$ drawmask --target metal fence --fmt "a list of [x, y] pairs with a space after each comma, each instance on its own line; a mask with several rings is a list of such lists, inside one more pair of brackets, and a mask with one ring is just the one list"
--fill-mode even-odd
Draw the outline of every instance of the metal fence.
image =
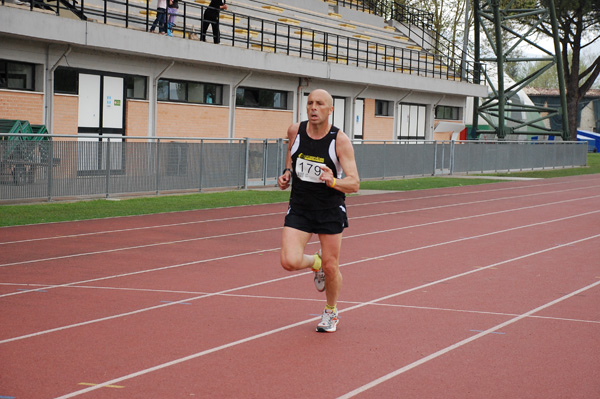
[[[274, 185], [285, 164], [287, 142], [282, 139], [237, 139], [141, 138], [80, 135], [74, 140], [72, 136], [48, 135], [46, 139], [37, 141], [23, 140], [23, 134], [1, 134], [0, 139], [0, 202], [6, 202], [33, 199], [86, 198], [120, 196], [130, 194], [159, 194], [224, 189], [247, 189]], [[386, 179], [402, 177], [574, 167], [585, 165], [587, 160], [587, 143], [567, 142], [438, 142], [376, 142], [364, 141], [354, 145], [357, 163], [361, 179]]]

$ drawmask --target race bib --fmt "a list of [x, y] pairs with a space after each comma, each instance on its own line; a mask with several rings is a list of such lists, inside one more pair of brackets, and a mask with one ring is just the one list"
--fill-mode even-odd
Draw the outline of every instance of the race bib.
[[307, 182], [320, 183], [324, 183], [324, 181], [320, 181], [320, 177], [322, 173], [322, 168], [326, 164], [298, 157], [296, 161], [296, 175], [302, 180]]

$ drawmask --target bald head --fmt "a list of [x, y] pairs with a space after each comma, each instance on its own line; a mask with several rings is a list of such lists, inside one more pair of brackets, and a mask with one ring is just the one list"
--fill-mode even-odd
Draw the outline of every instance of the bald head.
[[320, 101], [325, 103], [328, 107], [332, 107], [333, 105], [333, 99], [331, 95], [325, 90], [321, 89], [315, 89], [310, 93], [308, 98], [313, 100], [316, 101]]

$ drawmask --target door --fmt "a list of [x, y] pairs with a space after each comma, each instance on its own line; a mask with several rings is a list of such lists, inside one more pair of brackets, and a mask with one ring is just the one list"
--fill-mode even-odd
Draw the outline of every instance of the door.
[[78, 134], [88, 133], [102, 135], [101, 139], [80, 137], [78, 141], [78, 175], [86, 175], [103, 174], [109, 164], [111, 172], [123, 171], [123, 160], [122, 137], [125, 133], [124, 125], [125, 113], [125, 103], [124, 78], [97, 74], [79, 73], [79, 82], [78, 125]]
[[364, 99], [356, 99], [355, 104], [355, 109], [353, 121], [354, 125], [353, 126], [353, 139], [363, 139], [363, 126], [364, 122], [363, 118], [364, 114]]

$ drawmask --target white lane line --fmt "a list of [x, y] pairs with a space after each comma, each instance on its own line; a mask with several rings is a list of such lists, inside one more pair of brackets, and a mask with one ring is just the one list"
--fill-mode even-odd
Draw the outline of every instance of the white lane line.
[[525, 318], [530, 317], [534, 314], [581, 293], [600, 285], [600, 281], [598, 281], [554, 300], [497, 325], [492, 327], [473, 336], [458, 342], [407, 365], [383, 376], [350, 392], [338, 397], [338, 399], [349, 399], [385, 382], [421, 365], [446, 354], [454, 350], [481, 338], [494, 333], [501, 329], [517, 322]]
[[[66, 287], [73, 285], [105, 280], [158, 271], [225, 259], [266, 252], [278, 251], [280, 247], [262, 250], [222, 257], [188, 262], [179, 264], [115, 275], [102, 277], [94, 279], [56, 285], [46, 285], [45, 289]], [[343, 237], [344, 240], [352, 238], [363, 237], [370, 235], [388, 233], [394, 231], [398, 231], [413, 228], [429, 226], [441, 223], [449, 222], [468, 219], [521, 210], [567, 202], [576, 201], [580, 201], [587, 198], [572, 199], [520, 208], [514, 208], [506, 210], [449, 219], [442, 221], [437, 221], [420, 224], [370, 232]], [[439, 246], [462, 241], [520, 229], [548, 223], [556, 222], [600, 212], [600, 210], [580, 214], [536, 223], [488, 233], [472, 237], [467, 237], [423, 247], [419, 247], [411, 250], [417, 250]], [[0, 298], [10, 296], [24, 294], [37, 291], [35, 289], [15, 292], [0, 295]], [[383, 255], [372, 259], [381, 259], [390, 255]], [[364, 262], [362, 261], [347, 263], [350, 264]], [[13, 264], [7, 264], [0, 267], [12, 265]], [[232, 233], [235, 235], [243, 233]], [[263, 231], [272, 230], [273, 229], [267, 229]], [[589, 197], [594, 198], [599, 196]], [[281, 229], [279, 227], [274, 229]]]
[[235, 236], [248, 234], [261, 233], [275, 230], [279, 230], [283, 227], [275, 227], [263, 229], [239, 232], [217, 235], [179, 240], [141, 245], [104, 250], [81, 253], [46, 258], [42, 258], [16, 262], [0, 264], [0, 267], [4, 267], [27, 264], [73, 258], [77, 257], [95, 255], [109, 253], [153, 247], [199, 241], [211, 239], [215, 239]]
[[[284, 213], [283, 211], [270, 213], [249, 215], [194, 221], [140, 227], [124, 229], [109, 230], [75, 234], [45, 237], [30, 239], [0, 242], [0, 245], [23, 243], [57, 239], [82, 237], [106, 234], [126, 232], [180, 226], [213, 222], [217, 222], [237, 220], [249, 218], [280, 215]], [[387, 203], [422, 200], [467, 195], [521, 189], [532, 187], [544, 186], [550, 186], [560, 184], [567, 184], [564, 182], [554, 182], [549, 184], [536, 185], [519, 187], [508, 187], [490, 190], [482, 190], [458, 193], [445, 194], [398, 199], [358, 204], [353, 204], [352, 207], [374, 205]], [[540, 193], [527, 194], [508, 197], [489, 199], [490, 201], [494, 201], [540, 195], [559, 193], [598, 187], [597, 185], [588, 186]], [[193, 210], [191, 211], [179, 211], [182, 212], [195, 212], [203, 210]], [[486, 202], [487, 200], [480, 200], [472, 203]], [[468, 204], [470, 203], [454, 204], [453, 206]], [[214, 208], [217, 209], [228, 209], [226, 208]], [[272, 206], [277, 204], [268, 204]], [[139, 216], [130, 216], [134, 218]], [[149, 216], [147, 215], [138, 215], [141, 216]], [[394, 194], [394, 191], [389, 192]]]
[[[189, 262], [173, 265], [127, 273], [76, 282], [47, 286], [44, 288], [58, 288], [73, 285], [116, 278], [179, 267], [236, 257], [264, 252], [270, 252], [280, 250], [277, 248], [267, 249], [217, 258]], [[370, 232], [345, 237], [344, 240], [347, 239], [385, 233], [419, 227], [429, 226], [441, 223], [462, 220], [521, 210], [560, 203], [583, 200], [587, 198], [570, 199], [553, 203], [550, 203], [506, 210], [449, 219], [442, 221], [437, 221], [420, 224]], [[536, 223], [488, 233], [472, 237], [468, 237], [437, 244], [430, 246], [414, 248], [418, 250], [461, 241], [474, 238], [478, 238], [486, 236], [538, 225], [560, 221], [582, 216], [587, 216], [594, 213], [599, 213], [600, 210], [576, 215]], [[17, 295], [36, 291], [34, 290], [27, 290], [23, 291], [15, 292], [0, 295], [0, 298], [7, 296]], [[383, 255], [374, 259], [379, 259], [390, 255]], [[7, 263], [6, 265], [0, 265], [0, 267], [12, 265]], [[233, 233], [232, 235], [243, 234], [241, 233]], [[271, 229], [266, 229], [262, 231], [273, 230]], [[51, 258], [50, 261], [56, 258]], [[588, 198], [595, 198], [596, 196]]]
[[[531, 188], [542, 187], [549, 187], [555, 185], [559, 185], [566, 184], [563, 182], [552, 182], [554, 183], [546, 184], [533, 185], [514, 187], [507, 187], [488, 190], [470, 191], [472, 192], [441, 194], [432, 196], [414, 197], [408, 197], [397, 199], [378, 201], [374, 201], [361, 204], [352, 204], [352, 207], [361, 206], [365, 206], [401, 202], [421, 200], [429, 199], [446, 198], [457, 196], [501, 192], [511, 190]], [[553, 191], [540, 192], [516, 195], [511, 197], [501, 197], [497, 199], [507, 199], [549, 194], [589, 189], [600, 187], [596, 184], [592, 185], [565, 189], [561, 189]], [[449, 189], [453, 187], [447, 187], [444, 189]], [[405, 194], [409, 192], [401, 192]]]
[[[183, 240], [179, 240], [126, 247], [75, 254], [66, 255], [47, 258], [43, 258], [0, 264], [0, 267], [12, 266], [33, 263], [65, 259], [82, 256], [94, 255], [144, 248], [205, 240], [240, 235], [257, 233], [281, 229], [283, 227], [276, 227], [266, 229], [232, 233], [220, 235], [192, 238]], [[581, 201], [587, 199], [598, 198], [600, 195], [576, 198], [539, 204], [519, 208], [515, 208], [466, 217], [449, 219], [436, 222], [439, 223], [464, 219], [471, 217], [479, 217], [502, 213], [511, 212], [539, 207], [547, 206], [576, 201]], [[365, 218], [387, 216], [397, 214], [408, 213], [459, 206], [465, 206], [485, 202], [496, 201], [499, 199], [488, 199], [486, 200], [430, 207], [377, 214], [368, 215], [350, 218], [356, 220]], [[529, 195], [512, 197], [502, 199], [512, 199], [530, 196]], [[555, 192], [547, 194], [554, 194]]]
[[275, 216], [282, 215], [284, 211], [278, 212], [231, 217], [201, 220], [168, 224], [155, 225], [122, 229], [108, 230], [74, 234], [36, 238], [12, 241], [0, 242], [0, 245], [35, 242], [39, 241], [70, 238], [75, 238], [107, 234], [128, 232], [161, 228], [177, 227], [181, 226], [217, 222], [225, 222], [242, 219], [249, 219], [259, 217]]
[[[182, 294], [189, 295], [206, 295], [210, 292], [179, 290], [170, 290], [143, 288], [103, 286], [81, 285], [73, 285], [63, 288], [68, 288], [88, 290], [156, 293]], [[397, 308], [401, 308], [436, 311], [456, 313], [491, 315], [511, 317], [519, 315], [514, 313], [486, 311], [471, 309], [461, 309], [426, 306], [395, 304], [381, 303], [369, 304], [375, 306]], [[215, 296], [220, 296], [234, 298], [241, 298], [279, 301], [302, 302], [315, 302], [322, 303], [322, 299], [299, 297], [286, 297], [266, 295], [248, 294], [218, 293]], [[577, 319], [552, 316], [532, 316], [530, 318], [581, 323], [600, 324], [600, 320]], [[26, 286], [44, 286], [40, 284], [8, 283], [0, 283], [0, 286], [15, 286], [19, 287]], [[355, 305], [364, 303], [364, 302], [345, 300], [339, 300], [338, 303], [344, 305]]]
[[[233, 292], [244, 289], [254, 287], [288, 279], [299, 277], [313, 272], [307, 272], [303, 273], [299, 273], [276, 279], [269, 280], [245, 286], [233, 288], [218, 292], [184, 299], [170, 303], [154, 306], [133, 311], [65, 326], [55, 328], [12, 338], [1, 340], [0, 344], [37, 336], [81, 326], [118, 318], [170, 306], [176, 305], [183, 302], [188, 302], [225, 293]], [[532, 224], [474, 236], [408, 249], [392, 253], [355, 261], [340, 265], [340, 267], [345, 267], [351, 265], [399, 255], [412, 252], [479, 238], [512, 231], [528, 227], [552, 223], [552, 222], [561, 221], [587, 215], [591, 213], [600, 213], [600, 209], [599, 211], [585, 213], [580, 215], [561, 218], [550, 221], [540, 222]], [[346, 311], [400, 295], [474, 273], [503, 264], [522, 259], [555, 249], [585, 241], [600, 236], [600, 235], [570, 242], [534, 252], [487, 266], [475, 269], [406, 290], [398, 294], [394, 294], [372, 301], [346, 309]], [[53, 286], [47, 286], [43, 289], [57, 288], [104, 280], [112, 278], [112, 276]], [[13, 293], [2, 295], [7, 296], [21, 294], [25, 292], [35, 292], [40, 288], [28, 291], [20, 291]], [[239, 257], [247, 254], [240, 254], [221, 258], [221, 259]], [[165, 269], [182, 266], [180, 264], [166, 267], [159, 269]], [[149, 271], [127, 273], [126, 275], [140, 274]], [[254, 253], [260, 253], [266, 251], [257, 251]], [[267, 251], [273, 251], [278, 249], [272, 249]]]
[[[309, 319], [258, 334], [235, 341], [168, 362], [164, 363], [101, 383], [97, 385], [67, 394], [55, 399], [65, 399], [81, 395], [108, 385], [113, 385], [120, 382], [156, 371], [226, 349], [262, 338], [318, 320], [318, 316]], [[413, 368], [427, 361], [439, 356], [465, 344], [495, 331], [566, 299], [599, 285], [600, 281], [571, 293], [498, 325], [476, 335], [426, 357], [405, 367]], [[350, 311], [426, 287], [474, 273], [502, 264], [512, 262], [508, 260], [482, 268], [459, 274], [393, 294], [360, 304], [340, 311], [340, 313]], [[549, 248], [513, 259], [518, 260], [596, 238], [600, 237], [600, 234]], [[395, 376], [391, 373], [372, 382], [348, 394], [348, 398], [358, 394], [358, 390], [364, 387], [377, 385]], [[407, 371], [403, 368], [396, 371], [397, 374], [399, 370]]]
[[[2, 340], [0, 340], [0, 344], [2, 344], [43, 335], [54, 332], [62, 331], [73, 328], [93, 324], [100, 322], [137, 314], [189, 302], [200, 299], [206, 298], [255, 287], [270, 283], [297, 277], [297, 275], [288, 275], [288, 276], [238, 287], [233, 288], [217, 292], [204, 294], [197, 296], [150, 307], [139, 309], [125, 313], [117, 314], [101, 318], [55, 328], [15, 337]], [[62, 286], [53, 286], [54, 289]], [[63, 286], [69, 286], [72, 284], [67, 284]], [[95, 281], [102, 280], [100, 279], [95, 279]]]

